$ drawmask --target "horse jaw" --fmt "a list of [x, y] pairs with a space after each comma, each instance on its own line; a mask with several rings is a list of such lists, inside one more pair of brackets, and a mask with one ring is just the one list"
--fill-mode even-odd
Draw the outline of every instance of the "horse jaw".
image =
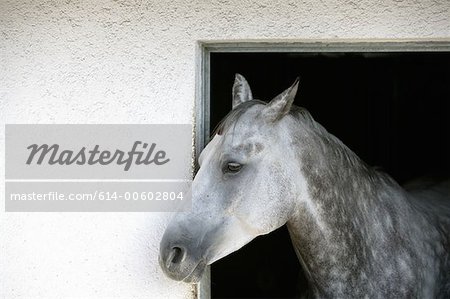
[[238, 217], [232, 217], [232, 223], [230, 229], [227, 230], [226, 233], [219, 237], [216, 243], [217, 245], [208, 252], [214, 253], [208, 257], [207, 264], [209, 265], [221, 259], [238, 250], [250, 242], [259, 235], [262, 234], [257, 231], [249, 226]]

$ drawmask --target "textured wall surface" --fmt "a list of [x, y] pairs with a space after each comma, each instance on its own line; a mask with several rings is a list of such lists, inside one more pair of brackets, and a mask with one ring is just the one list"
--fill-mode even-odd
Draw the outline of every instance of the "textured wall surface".
[[[315, 0], [258, 1], [240, 0], [199, 1], [181, 0], [50, 1], [0, 0], [0, 125], [1, 152], [4, 153], [4, 123], [191, 123], [192, 119], [195, 93], [196, 45], [197, 40], [299, 39], [450, 38], [450, 2], [446, 0], [397, 0], [393, 1]], [[43, 214], [23, 213], [7, 214], [0, 211], [0, 297], [12, 298], [23, 297], [60, 298], [64, 297], [191, 298], [194, 290], [187, 285], [170, 281], [164, 277], [157, 264], [158, 243], [168, 218], [168, 214], [60, 213]], [[0, 154], [0, 169], [4, 169], [4, 154]], [[4, 183], [0, 188], [3, 211]]]

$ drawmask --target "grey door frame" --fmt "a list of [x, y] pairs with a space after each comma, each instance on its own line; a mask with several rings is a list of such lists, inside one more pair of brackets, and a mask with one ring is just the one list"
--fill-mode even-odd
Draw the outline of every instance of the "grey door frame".
[[[279, 53], [338, 52], [450, 52], [450, 39], [421, 39], [401, 40], [397, 39], [387, 40], [361, 40], [320, 40], [266, 41], [257, 40], [253, 41], [198, 41], [196, 51], [196, 87], [194, 136], [195, 144], [195, 157], [197, 157], [209, 140], [210, 131], [210, 53], [228, 53], [232, 52], [247, 53]], [[197, 286], [197, 298], [202, 299], [207, 299], [211, 298], [210, 280], [210, 268], [208, 265], [205, 275]]]

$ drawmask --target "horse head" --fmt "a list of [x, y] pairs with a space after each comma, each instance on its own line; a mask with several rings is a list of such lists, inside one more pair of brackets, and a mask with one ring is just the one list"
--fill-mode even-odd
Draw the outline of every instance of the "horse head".
[[160, 263], [163, 270], [170, 278], [187, 282], [198, 282], [206, 266], [239, 249], [257, 236], [269, 233], [286, 223], [294, 209], [295, 203], [294, 197], [306, 191], [298, 190], [301, 184], [291, 184], [291, 178], [298, 175], [297, 167], [291, 163], [295, 154], [288, 150], [291, 141], [288, 137], [287, 122], [292, 121], [287, 117], [297, 92], [298, 80], [291, 86], [268, 103], [253, 99], [252, 92], [245, 78], [237, 73], [233, 87], [233, 109], [218, 127], [213, 138], [199, 156], [198, 162], [200, 167], [192, 185], [192, 209], [188, 212], [177, 213], [168, 225], [160, 245]]

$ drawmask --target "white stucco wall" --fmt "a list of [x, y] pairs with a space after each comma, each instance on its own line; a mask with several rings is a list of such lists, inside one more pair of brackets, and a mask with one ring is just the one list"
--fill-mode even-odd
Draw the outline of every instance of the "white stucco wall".
[[[105, 1], [48, 1], [0, 0], [0, 114], [1, 162], [0, 169], [4, 169], [4, 123], [190, 123], [192, 118], [195, 94], [196, 44], [197, 40], [301, 39], [450, 38], [450, 4], [449, 0], [343, 1], [294, 0], [290, 1], [260, 0], [181, 1], [177, 0], [147, 1]], [[59, 298], [65, 297], [192, 298], [192, 288], [182, 283], [172, 282], [164, 277], [157, 263], [158, 244], [169, 215], [146, 213], [102, 213], [90, 214], [64, 213], [42, 214], [0, 212], [0, 298], [26, 297]], [[1, 209], [4, 210], [4, 174], [1, 170]]]

